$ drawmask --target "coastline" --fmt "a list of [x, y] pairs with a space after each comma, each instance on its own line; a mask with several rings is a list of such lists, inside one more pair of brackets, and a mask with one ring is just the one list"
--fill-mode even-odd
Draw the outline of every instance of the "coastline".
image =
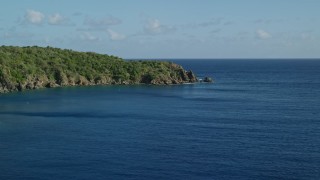
[[91, 52], [78, 52], [70, 50], [48, 47], [24, 47], [2, 46], [0, 50], [1, 55], [0, 60], [0, 93], [46, 88], [50, 88], [70, 86], [83, 86], [106, 85], [131, 85], [140, 84], [163, 85], [193, 83], [198, 81], [197, 77], [191, 70], [186, 71], [181, 65], [165, 61], [148, 61], [144, 60], [134, 61], [127, 61], [115, 56], [104, 55]]

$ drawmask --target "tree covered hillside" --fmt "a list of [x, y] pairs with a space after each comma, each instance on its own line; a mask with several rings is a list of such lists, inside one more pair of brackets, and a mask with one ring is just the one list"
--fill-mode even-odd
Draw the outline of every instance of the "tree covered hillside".
[[187, 72], [179, 65], [170, 62], [150, 61], [124, 61], [123, 59], [113, 56], [99, 54], [91, 52], [78, 52], [71, 50], [65, 50], [49, 47], [24, 47], [2, 46], [0, 48], [0, 92], [20, 91], [24, 89], [35, 89], [45, 87], [85, 85], [114, 84], [177, 84], [189, 82], [195, 82], [196, 78], [191, 71]]

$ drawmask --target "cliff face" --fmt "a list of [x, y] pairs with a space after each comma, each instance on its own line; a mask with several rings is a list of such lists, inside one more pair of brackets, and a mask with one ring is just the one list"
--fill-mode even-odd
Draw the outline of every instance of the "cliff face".
[[49, 88], [61, 86], [78, 86], [97, 85], [120, 84], [145, 84], [164, 85], [173, 84], [192, 83], [197, 81], [195, 74], [191, 71], [186, 71], [179, 65], [170, 62], [150, 61], [125, 61], [118, 57], [91, 53], [77, 52], [69, 50], [63, 50], [49, 47], [45, 48], [37, 47], [12, 47], [2, 46], [0, 49], [0, 93], [16, 91], [21, 91], [27, 89]]

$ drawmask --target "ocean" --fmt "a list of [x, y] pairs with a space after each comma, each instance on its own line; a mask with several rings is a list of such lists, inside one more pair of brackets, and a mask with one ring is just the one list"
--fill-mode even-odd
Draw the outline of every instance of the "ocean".
[[173, 60], [187, 69], [191, 69], [200, 77], [211, 76], [216, 82], [166, 86], [139, 85], [125, 86], [103, 86], [59, 88], [20, 92], [0, 95], [0, 179], [8, 180], [25, 179], [148, 179], [310, 179], [320, 179], [320, 60], [192, 60]]

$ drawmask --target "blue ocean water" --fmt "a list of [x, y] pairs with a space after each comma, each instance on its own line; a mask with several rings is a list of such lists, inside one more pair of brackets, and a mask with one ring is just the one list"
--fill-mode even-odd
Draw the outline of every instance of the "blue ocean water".
[[47, 89], [0, 95], [0, 179], [208, 179], [320, 179], [320, 61], [312, 60], [175, 60], [187, 69], [192, 69], [199, 77], [210, 76], [214, 77], [216, 83], [210, 84], [202, 83], [196, 84], [165, 86], [105, 86]]

